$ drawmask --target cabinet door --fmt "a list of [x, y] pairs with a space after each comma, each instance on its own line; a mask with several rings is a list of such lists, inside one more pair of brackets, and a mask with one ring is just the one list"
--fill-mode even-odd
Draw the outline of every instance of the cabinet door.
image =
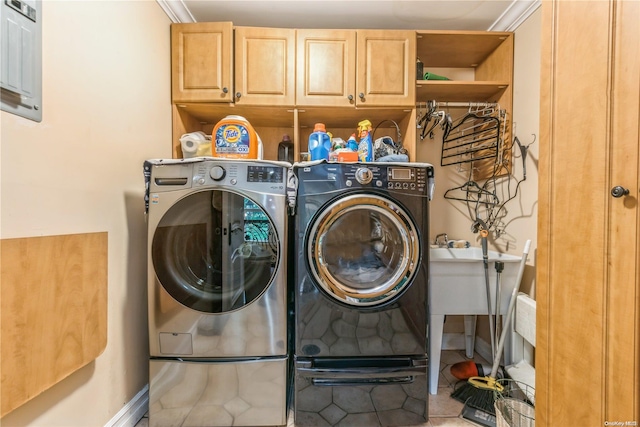
[[232, 49], [233, 37], [231, 22], [205, 23], [171, 24], [172, 77], [172, 102], [228, 102], [232, 100], [232, 80], [233, 54]]
[[348, 30], [297, 30], [297, 80], [296, 103], [302, 106], [355, 106], [356, 32]]
[[235, 104], [250, 105], [277, 105], [292, 106], [295, 102], [295, 30], [291, 29], [259, 28], [255, 27], [235, 27]]
[[413, 106], [415, 102], [415, 89], [416, 73], [415, 69], [416, 57], [416, 31], [375, 30], [357, 30], [357, 52], [358, 56], [357, 65], [357, 104], [363, 106]]

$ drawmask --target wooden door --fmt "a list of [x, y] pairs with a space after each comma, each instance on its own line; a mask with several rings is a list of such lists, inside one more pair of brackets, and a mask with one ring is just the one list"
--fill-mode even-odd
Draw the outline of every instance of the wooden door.
[[295, 29], [284, 29], [249, 27], [235, 27], [235, 102], [239, 105], [256, 105], [293, 106], [295, 102]]
[[233, 30], [231, 22], [203, 23], [171, 24], [172, 85], [172, 102], [228, 102], [232, 100], [233, 86]]
[[356, 32], [349, 30], [299, 30], [297, 32], [297, 70], [296, 103], [300, 106], [325, 106], [342, 107], [355, 105], [356, 45]]
[[[536, 421], [539, 426], [578, 425], [582, 426], [637, 425], [640, 421], [640, 216], [638, 206], [640, 168], [639, 164], [640, 70], [640, 3], [633, 1], [570, 2], [556, 0], [543, 3], [542, 52], [541, 133], [539, 172], [539, 223], [537, 275], [538, 327], [536, 354]], [[613, 197], [611, 191], [617, 185], [630, 190], [628, 195]]]
[[357, 97], [356, 103], [360, 106], [415, 106], [416, 68], [416, 31], [375, 30], [357, 30], [357, 50], [358, 54], [356, 87]]

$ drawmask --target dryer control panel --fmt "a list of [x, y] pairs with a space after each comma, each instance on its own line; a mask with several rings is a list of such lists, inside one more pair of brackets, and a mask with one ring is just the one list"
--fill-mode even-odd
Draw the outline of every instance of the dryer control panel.
[[351, 189], [357, 189], [361, 190], [372, 189], [416, 196], [425, 196], [431, 199], [434, 191], [434, 169], [432, 165], [425, 163], [391, 163], [377, 162], [355, 163], [330, 163], [322, 160], [321, 162], [294, 163], [293, 172], [297, 180], [298, 194], [304, 196], [333, 193]]
[[433, 175], [433, 169], [428, 168], [399, 165], [373, 164], [343, 164], [339, 165], [342, 170], [341, 179], [343, 188], [376, 188], [390, 190], [397, 192], [417, 194], [422, 195], [427, 194], [429, 180]]

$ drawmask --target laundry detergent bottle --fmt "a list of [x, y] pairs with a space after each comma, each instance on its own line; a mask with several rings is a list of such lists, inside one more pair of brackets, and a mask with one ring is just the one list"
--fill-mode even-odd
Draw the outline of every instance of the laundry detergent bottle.
[[358, 155], [359, 161], [364, 162], [369, 162], [373, 161], [373, 147], [371, 133], [372, 128], [370, 120], [364, 120], [358, 123], [358, 132], [360, 140], [358, 146]]
[[308, 148], [310, 155], [310, 160], [320, 160], [324, 159], [329, 160], [329, 156], [332, 143], [329, 135], [327, 134], [325, 126], [323, 123], [315, 123], [314, 129], [309, 138]]
[[262, 142], [252, 126], [244, 117], [235, 115], [229, 115], [222, 119], [215, 125], [212, 136], [214, 140], [212, 149], [213, 156], [218, 157], [240, 159], [262, 159]]
[[349, 137], [347, 142], [346, 144], [346, 148], [352, 151], [357, 152], [358, 150], [358, 144], [357, 142], [355, 133]]
[[290, 163], [294, 163], [294, 146], [288, 134], [284, 134], [282, 140], [278, 146], [278, 161], [285, 161]]

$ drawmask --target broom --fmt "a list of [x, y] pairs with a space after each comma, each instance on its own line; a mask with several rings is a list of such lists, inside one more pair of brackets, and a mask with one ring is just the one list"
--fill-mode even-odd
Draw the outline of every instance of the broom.
[[[463, 416], [477, 422], [483, 423], [483, 419], [488, 417], [479, 417], [476, 415], [471, 415], [478, 410], [494, 417], [493, 423], [487, 425], [495, 425], [495, 392], [503, 392], [503, 386], [497, 382], [496, 378], [508, 328], [503, 328], [499, 340], [490, 375], [482, 377], [471, 377], [465, 384], [454, 391], [451, 395], [451, 397], [466, 404], [463, 410]], [[514, 309], [530, 247], [531, 240], [527, 240], [524, 249], [515, 285], [509, 303], [505, 320], [505, 325], [509, 324]]]

